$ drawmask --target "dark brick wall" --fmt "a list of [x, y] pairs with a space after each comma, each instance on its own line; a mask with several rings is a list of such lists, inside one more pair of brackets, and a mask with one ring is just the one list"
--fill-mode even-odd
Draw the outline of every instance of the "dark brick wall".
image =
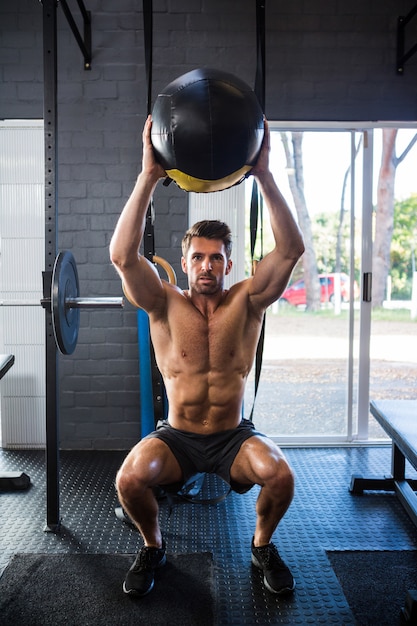
[[[147, 89], [144, 62], [142, 4], [137, 0], [84, 0], [92, 15], [93, 62], [91, 71], [84, 71], [82, 55], [58, 5], [58, 147], [59, 249], [72, 249], [78, 264], [82, 295], [121, 295], [120, 283], [108, 259], [108, 244], [118, 216], [130, 192], [141, 163], [141, 131], [145, 119]], [[266, 49], [266, 115], [271, 120], [416, 120], [417, 107], [417, 57], [409, 61], [403, 76], [396, 76], [395, 63], [397, 17], [413, 8], [415, 1], [375, 0], [271, 0], [267, 2]], [[134, 444], [140, 434], [136, 313], [129, 304], [124, 311], [83, 312], [78, 346], [73, 356], [61, 358], [61, 435], [63, 448], [125, 448]], [[256, 65], [255, 1], [244, 0], [154, 0], [154, 49], [153, 94], [174, 78], [198, 66], [220, 67], [253, 85]], [[0, 117], [6, 119], [43, 117], [42, 4], [34, 0], [0, 1]], [[179, 242], [187, 223], [187, 195], [172, 185], [155, 193], [157, 252], [174, 265], [181, 283]], [[77, 3], [69, 2], [79, 24]]]

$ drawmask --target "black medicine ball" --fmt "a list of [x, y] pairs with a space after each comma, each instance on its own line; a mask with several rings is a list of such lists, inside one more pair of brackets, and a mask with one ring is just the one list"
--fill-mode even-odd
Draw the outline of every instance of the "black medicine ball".
[[151, 138], [157, 160], [179, 187], [187, 191], [202, 192], [220, 191], [241, 182], [257, 161], [264, 133], [263, 113], [255, 94], [248, 85], [231, 74], [219, 70], [202, 68], [188, 72], [172, 82], [158, 95], [153, 108]]

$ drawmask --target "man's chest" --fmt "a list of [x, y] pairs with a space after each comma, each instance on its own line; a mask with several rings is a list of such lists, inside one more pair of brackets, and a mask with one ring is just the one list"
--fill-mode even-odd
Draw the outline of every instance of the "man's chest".
[[209, 316], [204, 315], [192, 305], [186, 305], [171, 310], [167, 322], [153, 325], [152, 331], [153, 341], [161, 359], [178, 361], [203, 368], [208, 366], [217, 370], [225, 368], [233, 361], [246, 361], [250, 359], [259, 333], [259, 321], [249, 319], [245, 308], [235, 306], [219, 307]]

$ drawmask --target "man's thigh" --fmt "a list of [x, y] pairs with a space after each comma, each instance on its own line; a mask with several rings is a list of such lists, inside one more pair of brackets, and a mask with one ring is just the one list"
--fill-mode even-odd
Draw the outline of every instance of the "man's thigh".
[[256, 435], [244, 441], [231, 467], [230, 474], [233, 481], [244, 484], [257, 484], [262, 485], [272, 476], [276, 476], [281, 471], [288, 472], [288, 464], [280, 448], [271, 440], [268, 437]]
[[131, 472], [147, 482], [150, 486], [161, 484], [167, 484], [175, 482], [180, 482], [182, 479], [182, 472], [179, 464], [177, 460], [167, 444], [158, 438], [145, 438], [138, 443], [130, 452], [127, 456], [120, 470], [123, 471]]

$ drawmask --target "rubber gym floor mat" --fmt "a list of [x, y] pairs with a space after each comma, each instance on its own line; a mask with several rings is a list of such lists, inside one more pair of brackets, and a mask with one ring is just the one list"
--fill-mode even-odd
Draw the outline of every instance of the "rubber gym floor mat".
[[0, 623], [4, 626], [15, 626], [20, 623], [41, 626], [55, 626], [59, 624], [90, 624], [96, 626], [106, 626], [110, 624], [158, 626], [212, 626], [214, 619], [214, 601], [212, 567], [212, 554], [200, 554], [168, 555], [166, 564], [156, 572], [157, 586], [152, 592], [141, 598], [135, 598], [124, 594], [119, 583], [133, 562], [135, 555], [71, 554], [22, 554], [14, 556], [0, 579]]
[[366, 626], [373, 624], [380, 626], [394, 626], [404, 624], [402, 617], [402, 610], [405, 606], [408, 591], [417, 589], [417, 550], [405, 551], [377, 551], [373, 551], [328, 551], [328, 557], [342, 586], [345, 595], [354, 614], [357, 626]]
[[[383, 474], [389, 472], [391, 451], [389, 446], [358, 448], [288, 448], [285, 453], [297, 476], [294, 501], [273, 537], [281, 555], [293, 572], [297, 586], [293, 595], [282, 600], [264, 589], [261, 572], [251, 566], [250, 547], [256, 519], [255, 510], [258, 486], [243, 495], [232, 493], [222, 502], [215, 504], [176, 504], [172, 507], [163, 499], [160, 504], [160, 520], [169, 553], [175, 554], [208, 552], [213, 554], [214, 583], [216, 590], [215, 625], [241, 626], [259, 624], [355, 624], [354, 618], [339, 582], [326, 555], [326, 550], [412, 550], [417, 548], [415, 527], [394, 494], [369, 492], [362, 496], [353, 496], [348, 490], [352, 474]], [[29, 490], [20, 492], [4, 492], [0, 494], [0, 565], [4, 568], [15, 553], [134, 554], [142, 544], [139, 533], [115, 517], [114, 509], [118, 504], [114, 486], [115, 475], [124, 457], [124, 452], [61, 452], [61, 530], [58, 534], [44, 532], [46, 514], [44, 453], [37, 451], [4, 451], [0, 452], [0, 470], [12, 471], [18, 469], [30, 475], [32, 484]], [[201, 495], [204, 499], [215, 497], [224, 487], [211, 475], [205, 481]]]

